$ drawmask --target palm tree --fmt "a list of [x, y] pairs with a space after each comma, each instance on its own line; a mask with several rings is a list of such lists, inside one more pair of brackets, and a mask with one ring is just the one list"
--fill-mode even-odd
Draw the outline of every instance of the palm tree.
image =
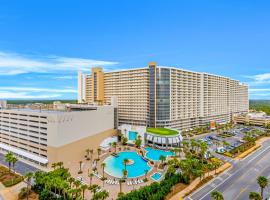
[[18, 160], [14, 155], [11, 159], [13, 170], [15, 174], [15, 165]]
[[125, 182], [124, 179], [120, 179], [119, 182], [120, 192], [118, 193], [122, 194], [122, 183]]
[[127, 132], [127, 129], [124, 129], [125, 137], [127, 137], [127, 133], [126, 135]]
[[128, 171], [124, 169], [122, 172], [123, 172], [123, 176], [124, 180], [126, 177], [127, 179]]
[[83, 184], [81, 187], [82, 195], [83, 200], [85, 195], [85, 190], [89, 187], [87, 185]]
[[125, 170], [126, 170], [127, 163], [129, 162], [129, 159], [126, 158], [122, 161], [124, 162]]
[[89, 158], [90, 153], [90, 149], [86, 149], [86, 159], [89, 160], [90, 160], [90, 156]]
[[262, 200], [262, 198], [260, 194], [256, 192], [250, 192], [249, 195], [249, 199], [252, 200]]
[[57, 163], [52, 163], [51, 166], [54, 170], [55, 170], [55, 169], [57, 165]]
[[114, 148], [114, 153], [116, 153], [116, 151], [117, 143], [115, 142], [113, 142], [112, 145]]
[[205, 154], [207, 150], [207, 146], [208, 148], [207, 143], [203, 142], [200, 143], [200, 147], [201, 153], [200, 151], [202, 162], [203, 162]]
[[98, 195], [99, 197], [99, 199], [104, 200], [109, 197], [109, 192], [105, 190], [102, 191], [98, 193], [100, 194]]
[[99, 148], [97, 149], [98, 157], [98, 161], [100, 158], [99, 157], [101, 153], [101, 149]]
[[78, 174], [81, 174], [82, 172], [82, 163], [84, 162], [80, 161], [79, 162], [79, 170]]
[[11, 165], [12, 161], [13, 153], [9, 152], [6, 154], [5, 155], [5, 162], [7, 162], [9, 167], [9, 173], [11, 170]]
[[93, 184], [93, 185], [89, 187], [89, 189], [93, 194], [94, 197], [95, 195], [100, 188], [100, 186], [96, 184]]
[[92, 162], [94, 150], [93, 149], [89, 149], [91, 150], [89, 151], [91, 156], [90, 161], [91, 159], [91, 164]]
[[25, 175], [25, 177], [27, 185], [27, 200], [28, 200], [29, 195], [29, 191], [31, 191], [31, 180], [33, 176], [33, 173], [31, 172], [27, 172]]
[[88, 175], [89, 179], [90, 183], [89, 181], [89, 186], [93, 185], [92, 184], [92, 180], [94, 175], [95, 174], [91, 173]]
[[104, 176], [104, 168], [106, 167], [106, 163], [102, 163], [101, 165], [103, 173], [103, 178]]
[[268, 185], [268, 179], [267, 178], [263, 176], [259, 176], [257, 179], [257, 183], [258, 183], [261, 189], [261, 196], [263, 200], [263, 192], [264, 188]]
[[221, 192], [217, 191], [213, 191], [212, 193], [211, 191], [211, 196], [213, 200], [224, 200], [224, 198]]
[[145, 174], [145, 180], [147, 180], [147, 174], [149, 170], [145, 169], [147, 170], [144, 170]]
[[69, 187], [71, 188], [72, 187], [72, 183], [76, 182], [74, 181], [76, 180], [72, 177], [69, 177], [68, 179], [69, 185], [70, 183]]
[[160, 155], [159, 160], [161, 161], [162, 165], [163, 163], [166, 159], [166, 158], [164, 155]]
[[78, 187], [79, 189], [79, 187], [81, 184], [82, 183], [78, 180], [77, 179], [74, 183], [74, 184], [77, 190]]
[[65, 163], [62, 162], [58, 162], [58, 165], [61, 170], [63, 168], [63, 164]]

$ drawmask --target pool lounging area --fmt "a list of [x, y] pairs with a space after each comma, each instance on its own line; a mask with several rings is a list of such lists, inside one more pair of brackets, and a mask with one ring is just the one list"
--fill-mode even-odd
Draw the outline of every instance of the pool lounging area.
[[105, 167], [104, 171], [111, 176], [118, 178], [122, 178], [123, 176], [123, 171], [125, 168], [124, 162], [123, 162], [126, 158], [131, 160], [134, 162], [131, 164], [126, 166], [126, 170], [128, 171], [128, 175], [127, 178], [136, 178], [144, 175], [145, 174], [145, 170], [150, 171], [151, 169], [146, 160], [142, 157], [136, 152], [134, 151], [129, 152], [123, 151], [125, 152], [119, 152], [116, 157], [114, 156], [110, 156], [106, 158], [103, 162], [106, 163], [106, 167]]
[[146, 147], [145, 149], [147, 152], [145, 156], [147, 158], [153, 161], [158, 161], [160, 160], [160, 156], [162, 155], [166, 157], [166, 158], [171, 156], [175, 156], [175, 153], [173, 152], [159, 149], [155, 149], [150, 147]]
[[159, 181], [162, 175], [161, 173], [157, 172], [155, 172], [152, 176], [151, 174], [151, 178], [155, 181]]

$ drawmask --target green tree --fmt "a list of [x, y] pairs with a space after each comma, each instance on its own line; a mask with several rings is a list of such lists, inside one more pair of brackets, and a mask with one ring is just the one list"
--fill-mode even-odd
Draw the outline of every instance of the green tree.
[[9, 152], [6, 154], [5, 155], [5, 162], [9, 163], [8, 164], [9, 170], [10, 173], [11, 169], [11, 165], [13, 156], [13, 153]]
[[121, 140], [122, 144], [125, 145], [127, 144], [128, 138], [122, 135]]
[[85, 192], [88, 187], [88, 186], [84, 184], [82, 185], [81, 186], [82, 196], [83, 200], [84, 200], [85, 194]]
[[96, 184], [93, 184], [93, 185], [89, 187], [89, 189], [93, 194], [94, 197], [95, 195], [100, 188], [101, 187]]
[[90, 149], [86, 149], [86, 159], [89, 160], [90, 160], [90, 152], [91, 150]]
[[14, 173], [15, 173], [15, 165], [18, 160], [15, 156], [12, 156], [11, 159], [11, 161]]
[[263, 193], [264, 189], [268, 184], [268, 179], [267, 178], [263, 176], [259, 176], [257, 179], [257, 183], [258, 183], [261, 189], [261, 196], [263, 199]]
[[139, 135], [137, 139], [135, 141], [135, 145], [139, 148], [140, 148], [142, 143], [141, 136]]
[[214, 200], [224, 200], [224, 198], [221, 192], [217, 191], [213, 191], [212, 193], [211, 191], [211, 198]]
[[252, 200], [262, 200], [262, 198], [260, 194], [256, 192], [250, 192], [249, 195], [249, 199]]
[[88, 175], [89, 179], [89, 186], [93, 185], [92, 184], [92, 180], [94, 175], [93, 173], [89, 173]]
[[98, 157], [98, 161], [100, 159], [100, 155], [102, 150], [99, 148], [97, 149]]
[[104, 176], [104, 170], [106, 166], [106, 163], [103, 162], [101, 165], [103, 174], [103, 178]]
[[93, 149], [90, 149], [90, 159], [92, 164], [93, 159], [93, 155], [94, 151]]
[[105, 190], [98, 192], [93, 196], [92, 200], [105, 200], [108, 196], [109, 198], [109, 192]]
[[117, 145], [117, 143], [115, 142], [113, 142], [112, 145], [114, 148], [114, 153], [116, 153]]
[[145, 174], [145, 180], [147, 180], [147, 175], [149, 171], [150, 170], [145, 169], [147, 170], [144, 170]]
[[166, 159], [167, 158], [163, 155], [160, 155], [159, 160], [161, 161], [162, 165]]
[[27, 185], [27, 200], [28, 200], [29, 196], [29, 191], [31, 191], [31, 179], [32, 179], [34, 174], [31, 172], [27, 172], [24, 177], [25, 179], [25, 181]]
[[79, 170], [78, 174], [81, 174], [82, 172], [82, 163], [84, 162], [80, 161], [79, 162]]
[[127, 162], [128, 164], [129, 160], [128, 158], [124, 158], [123, 162], [124, 164], [125, 169], [126, 171]]
[[123, 173], [123, 177], [124, 179], [127, 178], [128, 172], [125, 168], [122, 172]]

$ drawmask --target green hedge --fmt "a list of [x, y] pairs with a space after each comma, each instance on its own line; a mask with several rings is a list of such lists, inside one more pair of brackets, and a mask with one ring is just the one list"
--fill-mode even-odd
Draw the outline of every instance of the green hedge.
[[147, 186], [141, 187], [140, 189], [131, 191], [131, 192], [121, 196], [122, 197], [118, 197], [118, 200], [163, 200], [171, 191], [172, 186], [176, 185], [176, 184], [181, 182], [184, 183], [189, 183], [189, 179], [187, 176], [183, 176], [180, 174], [175, 174], [167, 173], [164, 180], [163, 180], [159, 183], [155, 182]]

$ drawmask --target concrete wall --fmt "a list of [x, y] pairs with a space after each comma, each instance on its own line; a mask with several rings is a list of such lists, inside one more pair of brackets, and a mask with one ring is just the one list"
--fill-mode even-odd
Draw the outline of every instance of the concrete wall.
[[60, 113], [56, 115], [52, 115], [48, 117], [48, 146], [55, 147], [60, 147], [87, 137], [109, 130], [114, 128], [114, 114], [113, 107], [109, 106], [102, 107], [98, 107], [98, 110], [84, 111], [79, 111]]
[[97, 149], [102, 141], [108, 137], [115, 135], [116, 135], [117, 131], [113, 129], [112, 129], [87, 137], [72, 143], [57, 148], [49, 146], [48, 147], [48, 159], [49, 161], [48, 166], [50, 167], [52, 163], [57, 162], [64, 162], [65, 166], [67, 167], [72, 166], [72, 162], [77, 164], [80, 160], [84, 160], [84, 156], [86, 151], [86, 149], [93, 149], [95, 154], [97, 153]]

